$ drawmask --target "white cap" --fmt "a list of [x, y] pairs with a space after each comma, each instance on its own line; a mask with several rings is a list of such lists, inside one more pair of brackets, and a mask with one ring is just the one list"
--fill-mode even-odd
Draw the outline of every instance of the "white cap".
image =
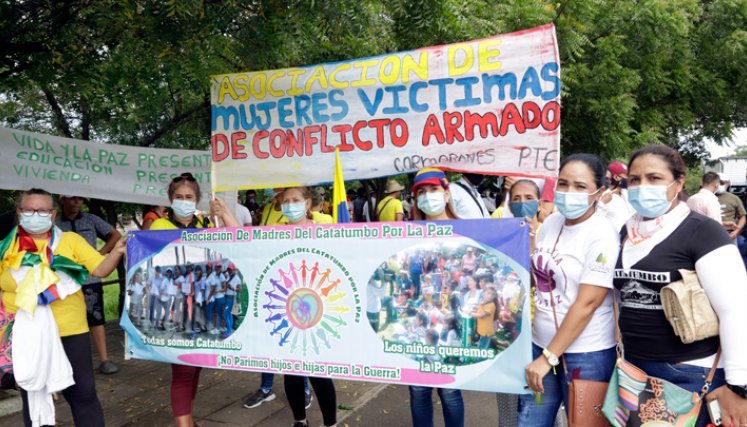
[[730, 179], [728, 175], [724, 173], [718, 173], [718, 175], [721, 181], [730, 181]]

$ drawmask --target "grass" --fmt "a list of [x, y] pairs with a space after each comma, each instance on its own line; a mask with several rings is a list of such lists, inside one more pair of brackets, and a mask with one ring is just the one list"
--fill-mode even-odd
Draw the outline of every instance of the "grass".
[[[104, 301], [105, 317], [108, 322], [119, 318], [118, 309], [120, 289], [119, 291], [119, 285], [115, 283], [116, 284], [106, 285], [103, 287], [104, 293]], [[115, 268], [115, 271], [106, 278], [101, 281], [105, 282], [118, 279], [118, 274]]]

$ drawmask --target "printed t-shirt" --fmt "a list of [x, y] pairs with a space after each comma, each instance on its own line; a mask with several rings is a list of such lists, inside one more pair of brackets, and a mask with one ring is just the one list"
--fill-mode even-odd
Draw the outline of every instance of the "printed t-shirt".
[[396, 221], [396, 214], [403, 214], [404, 216], [404, 211], [402, 203], [400, 200], [391, 196], [385, 196], [379, 203], [376, 208], [376, 211], [378, 215], [378, 221], [388, 221], [386, 222]]
[[[537, 286], [534, 294], [535, 306], [535, 317], [533, 325], [533, 341], [542, 348], [546, 348], [556, 334], [556, 327], [550, 298], [552, 293], [559, 326], [577, 298], [581, 284], [612, 288], [613, 273], [619, 250], [619, 236], [610, 223], [601, 213], [595, 212], [592, 216], [582, 223], [574, 225], [564, 225], [566, 219], [559, 213], [552, 214], [545, 221], [536, 238], [535, 249], [532, 255], [532, 271]], [[615, 345], [612, 297], [611, 292], [596, 310], [583, 331], [567, 349], [566, 353], [578, 353], [596, 351], [607, 349]], [[558, 238], [562, 229], [562, 237]]]
[[[77, 291], [63, 300], [56, 300], [49, 305], [58, 327], [61, 337], [85, 333], [89, 331], [87, 320], [86, 307], [83, 292]], [[91, 274], [105, 258], [79, 235], [71, 232], [63, 232], [58, 245], [53, 254], [63, 256], [85, 267]], [[15, 300], [17, 284], [8, 271], [0, 268], [0, 287], [3, 291], [3, 302], [9, 312], [14, 313], [19, 309], [15, 304]], [[35, 240], [40, 253], [45, 253], [48, 241], [44, 240]]]
[[[620, 312], [619, 323], [626, 355], [644, 359], [677, 362], [694, 360], [714, 354], [719, 346], [719, 337], [714, 337], [688, 344], [684, 344], [675, 334], [664, 313], [660, 297], [660, 289], [672, 282], [682, 280], [678, 269], [695, 270], [695, 263], [702, 257], [722, 246], [731, 244], [731, 240], [725, 232], [722, 226], [706, 217], [691, 211], [679, 226], [644, 257], [624, 271], [622, 265], [625, 255], [625, 249], [616, 264], [614, 285], [620, 292]], [[623, 230], [623, 236], [627, 235], [627, 230]]]
[[[62, 215], [58, 216], [55, 222], [58, 227], [64, 232], [73, 232], [83, 237], [88, 244], [94, 248], [97, 248], [97, 239], [106, 240], [114, 228], [101, 218], [95, 215], [83, 212], [79, 212], [72, 220], [67, 218]], [[101, 279], [96, 277], [90, 276], [85, 284], [100, 283]]]
[[493, 302], [481, 305], [478, 308], [478, 315], [489, 314], [486, 316], [477, 318], [477, 327], [476, 325], [477, 333], [481, 336], [491, 336], [495, 334], [495, 326], [494, 319], [496, 308], [495, 304]]
[[741, 216], [744, 216], [746, 211], [739, 197], [729, 192], [724, 192], [724, 193], [717, 195], [721, 208], [722, 222], [737, 222]]

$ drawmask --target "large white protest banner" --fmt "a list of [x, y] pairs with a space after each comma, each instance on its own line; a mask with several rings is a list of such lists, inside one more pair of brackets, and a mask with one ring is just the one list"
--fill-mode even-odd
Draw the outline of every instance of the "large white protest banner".
[[447, 170], [535, 177], [553, 177], [557, 174], [560, 138], [560, 65], [554, 25], [550, 24], [529, 30], [478, 40], [359, 59], [294, 68], [214, 76], [211, 90], [213, 181], [216, 191], [318, 184], [332, 181], [335, 148], [339, 148], [345, 179], [363, 179], [415, 172], [425, 167], [439, 167]]
[[56, 194], [66, 194], [117, 201], [155, 205], [168, 205], [167, 186], [173, 178], [183, 172], [191, 172], [203, 188], [210, 189], [211, 161], [209, 152], [185, 150], [145, 148], [72, 139], [0, 127], [0, 189], [25, 190], [31, 188], [41, 188]]

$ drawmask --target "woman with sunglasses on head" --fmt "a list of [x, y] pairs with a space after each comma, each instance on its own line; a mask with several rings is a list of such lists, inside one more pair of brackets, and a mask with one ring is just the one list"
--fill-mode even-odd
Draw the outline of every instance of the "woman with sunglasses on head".
[[[414, 220], [450, 220], [459, 219], [453, 206], [448, 180], [442, 170], [434, 168], [426, 168], [418, 172], [413, 181], [412, 190], [416, 200], [416, 205], [413, 209]], [[422, 427], [433, 426], [433, 410], [432, 395], [433, 387], [417, 386], [409, 386], [411, 413], [414, 427]], [[464, 403], [460, 389], [437, 388], [437, 392], [441, 401], [445, 425], [452, 427], [459, 427], [464, 425]]]
[[[209, 228], [214, 226], [207, 217], [197, 216], [197, 205], [201, 199], [200, 185], [191, 173], [186, 172], [174, 178], [169, 185], [167, 193], [171, 206], [172, 214], [165, 218], [159, 218], [152, 223], [150, 230], [182, 229], [195, 228]], [[193, 427], [192, 413], [194, 401], [199, 383], [200, 367], [172, 364], [171, 403], [177, 427]], [[224, 226], [241, 226], [227, 208], [224, 202], [219, 198], [215, 198], [211, 203], [211, 216], [220, 218]], [[193, 288], [191, 295], [195, 294]]]
[[[284, 375], [284, 381], [286, 396], [293, 413], [294, 421], [293, 427], [304, 427], [308, 425], [306, 417], [307, 399], [307, 381], [311, 383], [317, 397], [325, 426], [336, 426], [336, 393], [333, 381], [329, 378], [307, 377], [292, 375]], [[311, 212], [312, 202], [312, 196], [310, 190], [305, 187], [291, 187], [285, 189], [280, 197], [280, 208], [284, 218], [281, 222], [282, 225], [309, 225], [315, 223]]]
[[[678, 197], [685, 185], [686, 167], [678, 151], [664, 145], [650, 145], [632, 153], [628, 167], [628, 199], [636, 212], [627, 222], [622, 231], [623, 243], [615, 274], [615, 286], [620, 292], [620, 311], [619, 324], [626, 360], [652, 376], [666, 380], [689, 391], [699, 392], [714, 363], [720, 345], [721, 358], [706, 400], [717, 399], [721, 407], [723, 426], [747, 426], [747, 337], [744, 332], [747, 316], [744, 306], [747, 299], [747, 276], [738, 251], [725, 230], [715, 221], [692, 211]], [[660, 296], [661, 288], [682, 279], [680, 270], [696, 271], [699, 281], [719, 319], [719, 335], [686, 344], [677, 336], [665, 316]], [[704, 426], [709, 422], [708, 410], [702, 405], [696, 426]]]
[[[532, 271], [535, 281], [535, 313], [532, 336], [534, 361], [525, 368], [525, 375], [528, 387], [540, 396], [524, 395], [519, 396], [518, 421], [519, 426], [552, 426], [561, 403], [568, 409], [568, 385], [571, 380], [566, 372], [577, 374], [580, 379], [608, 382], [613, 370], [616, 356], [615, 347], [614, 320], [611, 291], [614, 267], [619, 247], [618, 235], [608, 221], [596, 211], [596, 205], [605, 187], [605, 166], [599, 157], [589, 154], [574, 154], [561, 161], [554, 202], [559, 212], [549, 215], [536, 237], [535, 248], [532, 255]], [[561, 366], [560, 358], [564, 359], [566, 366]]]

